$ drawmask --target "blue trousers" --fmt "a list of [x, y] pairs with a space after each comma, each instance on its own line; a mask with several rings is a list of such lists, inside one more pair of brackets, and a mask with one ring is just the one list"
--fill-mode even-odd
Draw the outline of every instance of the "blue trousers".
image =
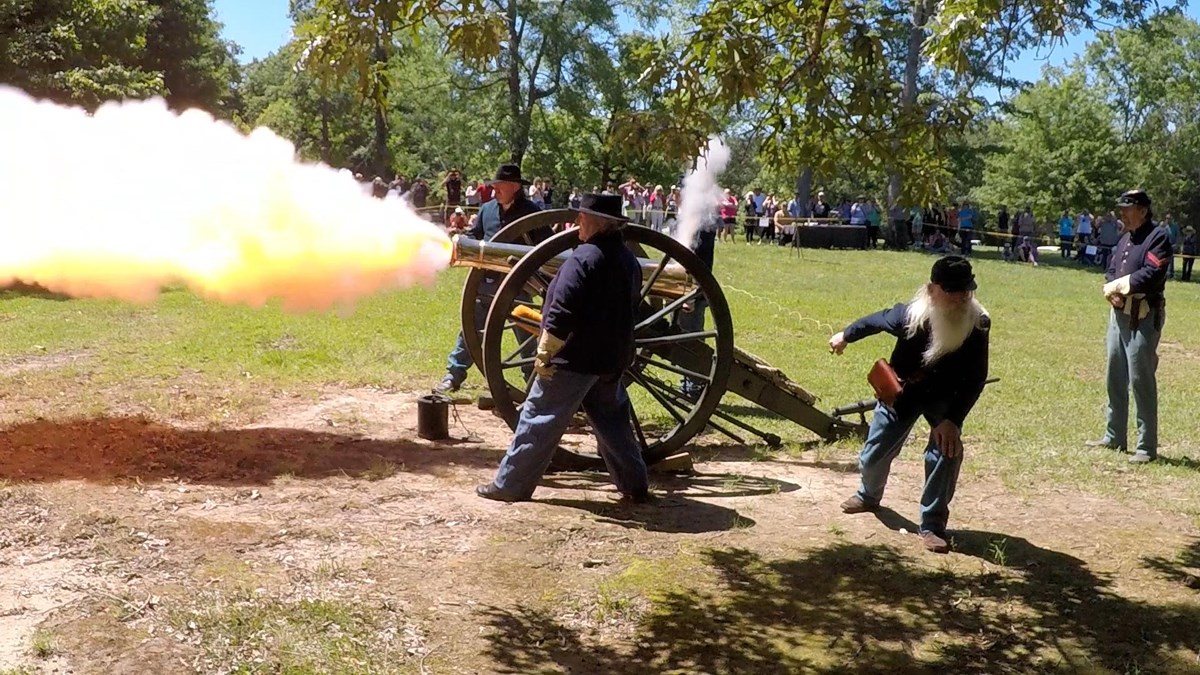
[[1136, 453], [1157, 457], [1157, 439], [1158, 421], [1156, 372], [1159, 360], [1157, 352], [1162, 326], [1166, 321], [1165, 308], [1151, 309], [1145, 318], [1140, 320], [1136, 330], [1132, 328], [1131, 318], [1123, 312], [1112, 309], [1107, 336], [1107, 372], [1106, 376], [1108, 403], [1105, 442], [1123, 448], [1127, 446], [1129, 391], [1132, 387], [1136, 410], [1136, 422], [1137, 428]]
[[[447, 372], [453, 379], [456, 386], [463, 384], [473, 363], [470, 353], [466, 346], [463, 334], [460, 329], [455, 346], [448, 357]], [[474, 306], [475, 324], [481, 332], [485, 325], [487, 314], [498, 286], [496, 281], [485, 277], [479, 288], [478, 294]]]
[[[466, 346], [464, 337], [460, 329], [454, 348], [448, 356], [447, 372], [457, 387], [464, 382], [473, 363], [470, 353]], [[475, 323], [481, 334], [485, 326], [487, 315], [499, 286], [498, 280], [490, 277], [485, 277], [479, 288], [474, 308]], [[522, 350], [522, 356], [531, 357], [536, 354], [536, 339]], [[519, 342], [523, 342], [530, 336], [519, 329], [513, 329], [513, 333]], [[529, 296], [522, 292], [517, 299], [528, 300]], [[525, 367], [521, 370], [528, 378], [529, 368]]]
[[582, 405], [597, 438], [598, 449], [618, 490], [625, 495], [639, 495], [648, 489], [647, 469], [633, 431], [631, 419], [632, 408], [620, 375], [602, 376], [578, 373], [559, 368], [552, 378], [537, 377], [521, 410], [514, 437], [494, 479], [495, 486], [506, 495], [527, 499], [533, 494], [574, 414]]
[[[859, 462], [861, 485], [857, 495], [868, 505], [878, 505], [881, 501], [893, 461], [900, 451], [916, 421], [924, 414], [936, 423], [941, 421], [944, 411], [940, 405], [928, 410], [917, 410], [900, 414], [882, 404], [877, 404]], [[953, 498], [963, 456], [946, 457], [934, 443], [931, 434], [925, 452], [925, 484], [922, 492], [920, 513], [921, 519], [920, 530], [944, 537], [949, 514], [949, 504]]]

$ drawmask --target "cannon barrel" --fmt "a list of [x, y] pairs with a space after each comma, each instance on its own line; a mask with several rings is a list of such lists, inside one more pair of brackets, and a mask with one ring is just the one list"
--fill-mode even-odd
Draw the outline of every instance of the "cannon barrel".
[[[508, 274], [518, 261], [535, 247], [508, 243], [486, 242], [458, 235], [453, 238], [450, 265], [457, 267], [469, 267]], [[692, 276], [681, 264], [673, 262], [667, 264], [656, 274], [662, 262], [638, 257], [644, 279], [654, 277], [652, 291], [660, 295], [679, 298], [697, 285]], [[553, 257], [541, 269], [551, 273], [556, 272], [572, 254], [568, 251]]]

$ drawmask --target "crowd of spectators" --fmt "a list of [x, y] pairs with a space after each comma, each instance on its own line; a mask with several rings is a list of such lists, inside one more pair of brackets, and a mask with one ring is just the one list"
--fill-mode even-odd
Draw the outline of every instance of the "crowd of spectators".
[[[1056, 220], [1038, 220], [1029, 204], [1012, 214], [1004, 204], [986, 218], [968, 199], [923, 207], [884, 209], [876, 199], [867, 196], [830, 198], [821, 190], [805, 205], [755, 186], [739, 194], [727, 188], [713, 210], [719, 241], [736, 241], [739, 225], [744, 243], [788, 245], [796, 243], [797, 227], [861, 227], [868, 248], [883, 246], [969, 255], [975, 243], [997, 247], [1004, 260], [1039, 265], [1039, 248], [1056, 244], [1060, 258], [1088, 266], [1105, 266], [1122, 230], [1114, 210], [1095, 215], [1087, 208], [1076, 214], [1064, 210]], [[401, 198], [454, 232], [468, 231], [476, 209], [493, 197], [486, 181], [468, 180], [454, 167], [432, 183], [421, 176], [410, 180], [399, 173], [390, 182], [376, 176], [371, 182], [356, 174], [367, 192], [378, 198]], [[636, 224], [673, 234], [683, 193], [679, 185], [643, 184], [632, 176], [623, 182], [592, 186], [590, 192], [621, 195], [626, 216]], [[1193, 227], [1182, 228], [1167, 213], [1160, 223], [1168, 229], [1184, 282], [1190, 280], [1195, 257], [1200, 251]], [[538, 177], [527, 189], [530, 200], [542, 208], [579, 206], [583, 191], [578, 186], [559, 192], [552, 180]], [[1174, 279], [1176, 266], [1173, 260], [1169, 274]]]

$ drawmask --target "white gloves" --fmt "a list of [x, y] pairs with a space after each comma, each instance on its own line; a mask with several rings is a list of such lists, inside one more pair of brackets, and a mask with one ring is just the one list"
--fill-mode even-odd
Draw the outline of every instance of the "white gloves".
[[1127, 296], [1130, 294], [1130, 275], [1125, 276], [1114, 280], [1104, 285], [1103, 291], [1106, 298], [1110, 297], [1114, 295]]
[[551, 359], [565, 346], [565, 341], [543, 330], [539, 339], [533, 369], [538, 376], [548, 379], [552, 378], [556, 371], [556, 367], [551, 364]]

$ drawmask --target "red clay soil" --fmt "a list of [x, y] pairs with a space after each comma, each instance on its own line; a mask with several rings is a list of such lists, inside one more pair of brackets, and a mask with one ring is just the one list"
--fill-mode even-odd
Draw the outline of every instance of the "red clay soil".
[[230, 484], [263, 484], [282, 474], [306, 478], [317, 478], [342, 473], [352, 476], [385, 472], [390, 465], [403, 464], [406, 471], [436, 471], [445, 464], [491, 465], [496, 461], [478, 448], [433, 446], [420, 441], [384, 440], [302, 430], [260, 428], [205, 431], [176, 428], [139, 417], [125, 417], [59, 421], [40, 420], [13, 426], [0, 431], [0, 481], [39, 482], [75, 479], [104, 483], [132, 479], [176, 478], [201, 483]]

